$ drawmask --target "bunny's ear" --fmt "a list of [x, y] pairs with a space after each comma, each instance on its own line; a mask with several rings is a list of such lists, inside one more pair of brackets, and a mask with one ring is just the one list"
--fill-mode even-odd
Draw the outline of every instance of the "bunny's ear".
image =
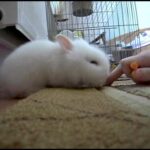
[[65, 51], [70, 52], [68, 51], [72, 50], [73, 45], [72, 44], [71, 40], [65, 36], [60, 34], [56, 36], [56, 39]]

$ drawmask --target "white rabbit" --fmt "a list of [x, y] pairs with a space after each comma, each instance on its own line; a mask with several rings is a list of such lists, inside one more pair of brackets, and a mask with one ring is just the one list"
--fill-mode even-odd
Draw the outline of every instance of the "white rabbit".
[[94, 46], [90, 45], [82, 39], [77, 39], [73, 41], [62, 35], [56, 35], [56, 41], [54, 42], [47, 40], [38, 40], [32, 41], [23, 45], [19, 47], [7, 57], [4, 61], [0, 70], [0, 96], [7, 98], [22, 98], [27, 96], [47, 86], [52, 87], [80, 88], [100, 87], [103, 86], [109, 73], [110, 66], [109, 61], [107, 57], [104, 52]]

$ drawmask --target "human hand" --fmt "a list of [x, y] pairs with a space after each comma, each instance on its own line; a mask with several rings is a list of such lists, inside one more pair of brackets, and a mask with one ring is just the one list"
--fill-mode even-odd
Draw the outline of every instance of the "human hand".
[[[134, 82], [139, 83], [150, 83], [150, 50], [146, 51], [144, 51], [134, 56], [132, 56], [122, 59], [119, 64], [110, 74], [107, 79], [106, 84], [106, 85], [110, 85], [116, 80], [123, 74], [125, 74], [133, 80]], [[138, 68], [134, 70], [135, 69], [131, 68], [131, 64], [133, 63], [135, 62], [137, 63], [139, 67]]]

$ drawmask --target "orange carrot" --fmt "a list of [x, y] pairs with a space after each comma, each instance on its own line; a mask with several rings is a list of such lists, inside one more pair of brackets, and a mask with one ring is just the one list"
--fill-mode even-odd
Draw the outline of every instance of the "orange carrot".
[[139, 64], [135, 61], [131, 63], [130, 66], [131, 69], [136, 70], [139, 66]]
[[137, 61], [135, 61], [131, 63], [130, 66], [130, 67], [133, 71], [131, 73], [132, 78], [136, 79], [135, 78], [135, 69], [136, 71], [138, 67], [139, 69], [139, 65]]

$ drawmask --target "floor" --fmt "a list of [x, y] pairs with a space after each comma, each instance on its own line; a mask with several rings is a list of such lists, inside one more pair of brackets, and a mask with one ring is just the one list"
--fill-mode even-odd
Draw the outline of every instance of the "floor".
[[11, 101], [1, 102], [0, 125], [0, 148], [76, 148], [146, 148], [150, 148], [150, 100], [150, 86], [145, 86], [137, 85], [130, 80], [124, 78], [113, 83], [112, 87], [105, 87], [101, 89], [76, 89], [54, 88], [46, 88], [20, 101]]
[[[122, 91], [126, 91], [132, 94], [136, 97], [136, 95], [137, 95], [141, 96], [139, 98], [140, 100], [145, 98], [147, 93], [149, 94], [150, 88], [149, 86], [144, 86], [147, 87], [147, 91], [145, 91], [146, 93], [142, 95], [143, 94], [138, 95], [140, 94], [136, 94], [141, 92], [137, 92], [137, 87], [139, 91], [143, 91], [142, 90], [142, 89], [140, 90], [141, 84], [140, 86], [136, 85], [133, 81], [127, 78], [123, 77], [124, 78], [119, 78], [118, 80], [113, 83], [111, 87], [114, 89], [116, 89], [120, 91], [120, 90]], [[3, 99], [1, 100], [0, 101], [0, 112], [4, 111], [14, 105], [21, 100], [15, 99]], [[131, 88], [133, 89], [133, 85], [136, 90], [134, 93], [134, 90], [130, 90]], [[120, 95], [115, 95], [116, 97]], [[109, 87], [105, 87], [108, 88], [109, 91]], [[113, 95], [112, 92], [111, 95]], [[127, 96], [128, 98], [128, 93]], [[148, 97], [149, 98], [150, 100], [150, 97]]]
[[15, 99], [11, 100], [13, 99], [2, 99], [4, 100], [0, 100], [0, 112], [1, 112], [12, 106], [18, 102], [19, 101]]

